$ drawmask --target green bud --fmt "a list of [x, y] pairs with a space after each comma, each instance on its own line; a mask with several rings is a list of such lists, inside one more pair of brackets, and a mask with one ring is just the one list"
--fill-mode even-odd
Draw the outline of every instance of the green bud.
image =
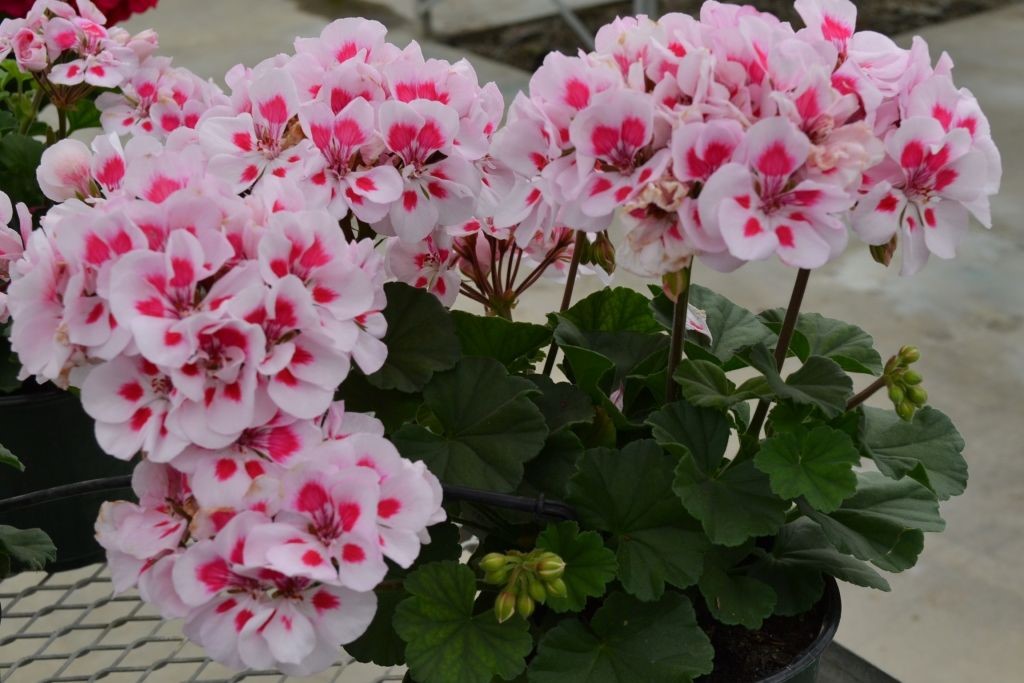
[[907, 397], [912, 403], [918, 407], [922, 407], [927, 403], [928, 397], [926, 390], [919, 386], [912, 386], [907, 389]]
[[904, 401], [905, 395], [903, 389], [899, 385], [893, 384], [888, 388], [888, 395], [893, 404], [897, 405]]
[[558, 556], [552, 553], [547, 553], [541, 557], [537, 565], [538, 569], [537, 572], [540, 577], [546, 580], [560, 578], [564, 572], [565, 566], [565, 562]]
[[496, 617], [499, 623], [503, 623], [513, 616], [516, 610], [516, 595], [508, 591], [502, 591], [498, 596], [495, 602], [494, 609]]
[[902, 378], [904, 383], [911, 386], [920, 384], [923, 380], [921, 374], [913, 370], [907, 369], [903, 374]]
[[909, 364], [917, 362], [921, 356], [919, 349], [913, 346], [902, 346], [899, 352], [899, 355], [904, 364]]
[[914, 404], [908, 401], [904, 401], [896, 406], [896, 411], [900, 418], [906, 421], [911, 420], [915, 411], [915, 407]]
[[479, 565], [482, 571], [489, 573], [497, 572], [506, 567], [509, 559], [506, 555], [499, 553], [490, 553], [481, 558]]
[[508, 579], [511, 569], [508, 565], [496, 571], [484, 573], [484, 581], [489, 584], [496, 585], [504, 584]]
[[547, 598], [547, 591], [543, 583], [534, 576], [531, 575], [528, 580], [527, 586], [527, 590], [530, 597], [537, 602], [544, 603]]
[[549, 596], [554, 597], [563, 598], [567, 596], [567, 586], [562, 578], [557, 578], [547, 582], [547, 592]]
[[516, 603], [516, 609], [521, 616], [528, 618], [532, 615], [535, 609], [535, 602], [528, 594], [524, 593], [518, 596]]

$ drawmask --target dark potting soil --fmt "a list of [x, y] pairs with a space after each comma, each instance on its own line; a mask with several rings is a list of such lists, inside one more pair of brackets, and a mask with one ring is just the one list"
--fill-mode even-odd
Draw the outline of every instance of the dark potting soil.
[[803, 615], [789, 617], [775, 616], [766, 619], [759, 630], [749, 630], [741, 626], [727, 626], [714, 621], [705, 615], [698, 616], [714, 647], [714, 670], [711, 674], [697, 679], [695, 683], [751, 683], [776, 673], [791, 663], [814, 641], [822, 627], [824, 613], [823, 601]]
[[[531, 72], [541, 64], [545, 55], [553, 49], [572, 55], [583, 46], [578, 37], [559, 16], [541, 18], [491, 29], [442, 37], [445, 42]], [[858, 28], [892, 35], [1009, 4], [1015, 0], [858, 0]], [[584, 24], [593, 32], [616, 17], [632, 15], [632, 2], [619, 2], [576, 11]], [[802, 24], [793, 9], [793, 0], [748, 0], [745, 4], [752, 4], [762, 10], [771, 12], [797, 26]], [[703, 0], [660, 0], [660, 12], [682, 12], [696, 15]]]

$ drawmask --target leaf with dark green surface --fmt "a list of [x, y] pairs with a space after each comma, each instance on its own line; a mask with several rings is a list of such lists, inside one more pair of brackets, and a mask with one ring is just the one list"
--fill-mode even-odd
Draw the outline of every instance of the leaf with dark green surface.
[[576, 471], [577, 462], [583, 456], [584, 446], [579, 437], [572, 430], [562, 430], [549, 435], [539, 455], [525, 464], [524, 483], [529, 485], [534, 490], [554, 499], [564, 500], [567, 494], [568, 481]]
[[36, 173], [42, 153], [45, 147], [42, 143], [30, 137], [13, 132], [0, 138], [0, 189], [6, 193], [13, 204], [22, 202], [31, 208], [43, 206], [46, 201], [39, 188], [36, 178]]
[[388, 325], [383, 342], [387, 347], [387, 360], [382, 368], [368, 377], [370, 384], [382, 389], [394, 389], [408, 393], [419, 391], [429, 382], [434, 373], [452, 368], [460, 358], [460, 345], [452, 317], [436, 297], [426, 291], [393, 281], [384, 285], [387, 303], [383, 313]]
[[[690, 304], [706, 312], [708, 329], [711, 335], [710, 343], [705, 336], [693, 335], [691, 339], [720, 363], [725, 363], [734, 357], [741, 349], [761, 343], [772, 344], [776, 335], [751, 312], [737, 305], [725, 297], [709, 289], [693, 283], [690, 288]], [[672, 304], [664, 294], [659, 292], [653, 303], [656, 317], [666, 328], [671, 328], [672, 312]]]
[[811, 505], [822, 512], [830, 512], [838, 508], [843, 500], [854, 494], [858, 482], [852, 467], [860, 461], [860, 454], [849, 437], [841, 431], [822, 425], [808, 431], [802, 428], [794, 431], [777, 433], [765, 440], [754, 461], [757, 468], [769, 475], [772, 490], [782, 498], [793, 499], [804, 496]]
[[345, 409], [350, 411], [372, 413], [383, 423], [388, 434], [392, 434], [406, 423], [414, 419], [423, 399], [419, 394], [409, 394], [393, 389], [381, 389], [370, 384], [365, 375], [354, 369], [338, 389], [336, 397], [345, 402]]
[[558, 316], [574, 323], [579, 329], [592, 332], [616, 332], [659, 333], [663, 330], [655, 320], [650, 309], [650, 300], [642, 294], [629, 288], [620, 287], [603, 289], [582, 299]]
[[545, 418], [549, 431], [553, 433], [568, 426], [588, 423], [594, 420], [594, 409], [590, 398], [574, 385], [564, 382], [557, 383], [543, 375], [530, 375], [526, 377], [535, 384], [540, 393], [530, 397], [541, 411]]
[[644, 603], [622, 593], [612, 593], [587, 625], [575, 619], [563, 620], [540, 640], [537, 653], [529, 668], [530, 683], [684, 683], [712, 670], [713, 651], [710, 641], [697, 623], [694, 609], [687, 597], [674, 593], [666, 593], [659, 601]]
[[923, 547], [923, 531], [940, 531], [946, 526], [939, 514], [937, 498], [928, 488], [909, 477], [894, 481], [877, 472], [866, 472], [858, 475], [857, 493], [845, 500], [840, 508], [828, 514], [816, 511], [804, 502], [800, 503], [801, 511], [820, 525], [826, 537], [838, 550], [870, 562], [887, 571], [900, 572], [914, 565]]
[[886, 591], [890, 590], [888, 582], [870, 565], [836, 549], [828, 539], [820, 526], [809, 518], [799, 518], [781, 527], [776, 536], [771, 552], [762, 557], [758, 564], [779, 569], [798, 569], [820, 571], [852, 584]]
[[488, 357], [499, 361], [511, 371], [524, 371], [529, 369], [536, 354], [540, 349], [551, 341], [552, 330], [544, 326], [519, 322], [513, 322], [497, 316], [479, 316], [460, 311], [450, 311], [460, 343], [463, 355]]
[[665, 406], [661, 410], [650, 415], [646, 423], [652, 427], [652, 435], [661, 446], [670, 452], [680, 456], [691, 455], [699, 468], [704, 472], [711, 472], [717, 469], [724, 456], [730, 435], [730, 426], [727, 417], [719, 411], [697, 407], [685, 401], [679, 401]]
[[558, 554], [566, 564], [562, 578], [566, 585], [567, 593], [565, 598], [549, 597], [546, 604], [557, 612], [579, 612], [585, 607], [587, 598], [604, 596], [606, 585], [615, 578], [617, 566], [615, 554], [605, 546], [599, 533], [592, 531], [580, 532], [578, 524], [572, 520], [551, 524], [537, 537], [536, 547]]
[[674, 379], [680, 386], [683, 397], [694, 406], [726, 410], [744, 401], [761, 397], [766, 393], [764, 381], [758, 378], [746, 382], [738, 388], [726, 375], [724, 370], [713, 362], [704, 360], [684, 360], [677, 369]]
[[22, 530], [6, 525], [0, 525], [0, 553], [6, 554], [11, 560], [13, 565], [26, 570], [43, 570], [47, 563], [55, 561], [57, 551], [51, 540], [43, 530], [36, 528]]
[[523, 464], [536, 456], [544, 445], [548, 432], [543, 415], [529, 397], [537, 388], [529, 380], [509, 375], [500, 363], [488, 358], [468, 357], [461, 360], [454, 369], [437, 374], [423, 390], [424, 404], [439, 424], [441, 432], [435, 432], [417, 424], [406, 424], [393, 435], [392, 440], [405, 457], [424, 461], [434, 474], [446, 483], [503, 492], [513, 491], [523, 478]]
[[923, 468], [928, 485], [941, 501], [964, 492], [968, 476], [967, 462], [962, 455], [964, 440], [946, 415], [928, 406], [916, 412], [911, 422], [903, 421], [890, 409], [885, 410], [869, 407], [864, 408], [864, 422], [861, 444], [882, 473], [893, 478], [912, 476], [918, 466]]
[[764, 564], [760, 564], [747, 569], [747, 575], [765, 584], [775, 593], [776, 601], [772, 611], [772, 615], [791, 616], [803, 614], [812, 608], [821, 598], [824, 592], [825, 582], [822, 572], [812, 569]]
[[100, 127], [100, 113], [93, 100], [88, 98], [82, 98], [68, 113], [68, 132], [72, 133], [79, 130]]
[[[394, 630], [393, 617], [398, 604], [410, 596], [401, 585], [391, 588], [377, 590], [378, 601], [377, 610], [369, 627], [358, 639], [344, 646], [347, 653], [358, 661], [366, 663], [372, 662], [381, 666], [393, 666], [405, 663], [405, 643]], [[459, 529], [454, 524], [446, 522], [429, 527], [430, 543], [422, 547], [414, 565], [408, 571], [392, 565], [387, 577], [391, 580], [403, 578], [419, 567], [429, 563], [447, 560], [458, 560], [462, 553], [462, 547], [459, 541]]]
[[712, 543], [725, 546], [737, 546], [752, 537], [772, 534], [783, 524], [789, 504], [772, 493], [767, 475], [757, 470], [750, 460], [714, 473], [704, 473], [691, 457], [683, 457], [676, 468], [672, 488], [690, 514], [700, 521]]
[[797, 370], [791, 374], [783, 381], [776, 367], [775, 361], [770, 351], [763, 345], [758, 345], [751, 350], [749, 356], [750, 364], [763, 374], [768, 387], [778, 398], [816, 407], [828, 418], [833, 418], [845, 412], [847, 403], [854, 393], [852, 381], [835, 361], [819, 356], [812, 356]]
[[23, 463], [8, 449], [1, 444], [0, 445], [0, 465], [4, 465], [10, 467], [24, 473], [25, 468]]
[[616, 549], [619, 579], [627, 591], [643, 600], [657, 599], [664, 593], [666, 583], [681, 588], [693, 585], [699, 577], [707, 544], [702, 535], [692, 530], [694, 524], [670, 490], [674, 459], [664, 454], [654, 441], [642, 440], [630, 443], [620, 451], [602, 448], [586, 451], [580, 462], [578, 472], [570, 479], [568, 501], [573, 505], [584, 525], [610, 533]]
[[[847, 372], [853, 372], [879, 375], [882, 370], [882, 359], [874, 347], [874, 339], [861, 328], [843, 321], [828, 318], [816, 313], [801, 313], [796, 326], [796, 333], [790, 345], [790, 351], [805, 362], [810, 356], [821, 356], [833, 359]], [[785, 314], [785, 309], [774, 309], [760, 313], [759, 318], [776, 331], [781, 327]]]
[[411, 596], [398, 605], [394, 618], [395, 630], [406, 643], [405, 655], [413, 676], [421, 683], [490, 683], [494, 677], [509, 681], [525, 668], [525, 658], [534, 647], [526, 621], [518, 617], [499, 624], [491, 609], [474, 615], [476, 580], [472, 570], [455, 562], [438, 562], [425, 565], [408, 576], [403, 584]]
[[764, 619], [773, 613], [777, 598], [771, 587], [759, 580], [736, 572], [730, 572], [729, 567], [719, 565], [711, 552], [708, 557], [698, 585], [710, 613], [719, 622], [729, 625], [741, 625], [748, 629], [755, 630], [760, 628]]

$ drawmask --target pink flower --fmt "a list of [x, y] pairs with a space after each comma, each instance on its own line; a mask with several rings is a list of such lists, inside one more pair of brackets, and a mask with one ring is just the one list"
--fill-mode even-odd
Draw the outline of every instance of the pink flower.
[[410, 244], [396, 238], [390, 238], [387, 253], [387, 264], [389, 272], [400, 281], [431, 292], [446, 306], [452, 306], [459, 292], [460, 275], [455, 268], [457, 257], [451, 246], [451, 239], [444, 233], [435, 233], [420, 242]]
[[747, 133], [738, 156], [744, 163], [728, 163], [710, 177], [699, 198], [700, 220], [711, 234], [720, 234], [732, 256], [745, 261], [764, 259], [775, 252], [785, 263], [801, 268], [817, 268], [824, 264], [845, 244], [846, 234], [844, 224], [834, 215], [848, 209], [851, 199], [836, 187], [800, 178], [800, 172], [808, 157], [810, 142], [792, 123], [782, 118], [770, 118], [755, 124]]

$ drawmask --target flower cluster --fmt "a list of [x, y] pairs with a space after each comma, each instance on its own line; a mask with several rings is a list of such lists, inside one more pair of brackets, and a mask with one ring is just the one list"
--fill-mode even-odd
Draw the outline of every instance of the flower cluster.
[[902, 234], [904, 274], [918, 270], [931, 254], [951, 258], [972, 214], [988, 227], [988, 199], [999, 187], [1000, 161], [985, 118], [971, 93], [953, 86], [950, 58], [944, 54], [934, 67], [923, 39], [904, 49], [875, 32], [855, 32], [856, 7], [847, 0], [798, 0], [795, 6], [807, 25], [801, 31], [751, 7], [705, 2], [698, 20], [683, 14], [619, 19], [598, 31], [595, 51], [572, 57], [552, 52], [531, 79], [529, 94], [520, 94], [512, 104], [507, 125], [495, 137], [494, 158], [515, 172], [515, 186], [493, 217], [498, 228], [517, 224], [542, 233], [563, 225], [591, 232], [606, 229], [620, 205], [628, 233], [619, 246], [619, 262], [649, 277], [676, 272], [695, 256], [724, 271], [776, 253], [787, 265], [816, 269], [844, 250], [848, 223], [870, 245], [884, 244]]
[[[75, 6], [59, 0], [37, 0], [23, 17], [6, 19], [0, 25], [0, 60], [12, 52], [21, 70], [35, 74], [49, 85], [57, 87], [93, 86], [107, 88], [119, 86], [156, 48], [156, 34], [148, 30], [134, 36], [120, 28], [106, 26], [107, 18], [91, 0], [78, 0]], [[74, 99], [67, 94], [63, 99]]]
[[232, 447], [213, 451], [191, 446], [170, 465], [147, 459], [136, 467], [132, 483], [140, 503], [105, 503], [97, 523], [97, 537], [106, 550], [116, 590], [138, 585], [142, 597], [168, 618], [185, 618], [185, 634], [219, 661], [236, 668], [273, 668], [299, 676], [329, 668], [339, 657], [339, 646], [360, 636], [374, 617], [377, 601], [373, 589], [388, 572], [384, 557], [404, 567], [411, 565], [426, 537], [424, 525], [443, 520], [440, 486], [421, 463], [405, 461], [382, 435], [383, 427], [369, 416], [347, 413], [336, 403], [322, 419], [298, 420], [279, 412], [266, 423], [248, 430]]
[[[156, 6], [159, 0], [98, 0], [95, 4], [104, 15], [110, 25], [123, 21], [132, 15], [143, 12]], [[32, 0], [0, 0], [0, 15], [6, 15], [10, 17], [23, 17], [31, 10], [36, 3]], [[81, 5], [77, 0], [72, 0], [71, 5]]]

